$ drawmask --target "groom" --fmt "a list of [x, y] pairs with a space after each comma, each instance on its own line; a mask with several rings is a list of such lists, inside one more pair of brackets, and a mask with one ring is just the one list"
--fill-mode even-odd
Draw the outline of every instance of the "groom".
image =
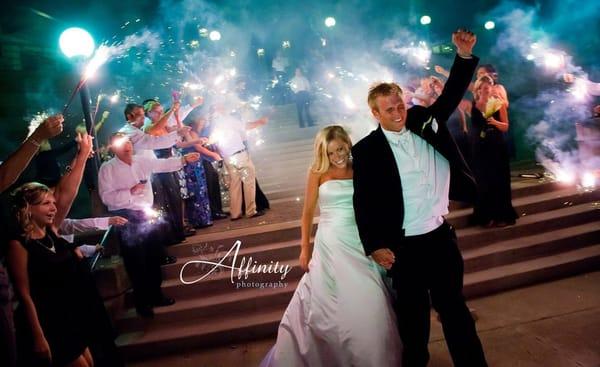
[[487, 366], [481, 343], [462, 293], [463, 279], [463, 260], [457, 245], [455, 230], [442, 217], [448, 213], [449, 196], [452, 200], [472, 201], [476, 192], [474, 179], [446, 126], [446, 121], [462, 99], [477, 65], [478, 58], [470, 54], [477, 38], [472, 32], [460, 30], [453, 33], [452, 40], [457, 48], [457, 54], [444, 90], [435, 103], [428, 107], [416, 106], [406, 110], [401, 89], [396, 83], [380, 83], [369, 90], [368, 103], [380, 126], [352, 148], [354, 175], [354, 209], [359, 232], [366, 254], [390, 271], [398, 299], [395, 305], [400, 335], [404, 345], [403, 367], [426, 366], [429, 359], [428, 347], [430, 324], [430, 302], [439, 315], [447, 344], [455, 366]]

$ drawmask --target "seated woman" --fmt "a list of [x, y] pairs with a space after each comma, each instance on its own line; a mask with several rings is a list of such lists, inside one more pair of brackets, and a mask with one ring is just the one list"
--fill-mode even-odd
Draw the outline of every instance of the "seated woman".
[[58, 229], [69, 211], [82, 179], [84, 168], [92, 148], [92, 137], [79, 134], [77, 138], [79, 150], [71, 166], [71, 171], [63, 176], [54, 190], [35, 182], [24, 184], [13, 192], [14, 203], [13, 207], [16, 229], [8, 248], [8, 265], [19, 301], [15, 316], [18, 350], [18, 364], [25, 366], [51, 365], [56, 366], [93, 366], [94, 362], [90, 350], [91, 343], [98, 342], [97, 334], [111, 333], [110, 322], [92, 279], [81, 264], [81, 253], [58, 235]]

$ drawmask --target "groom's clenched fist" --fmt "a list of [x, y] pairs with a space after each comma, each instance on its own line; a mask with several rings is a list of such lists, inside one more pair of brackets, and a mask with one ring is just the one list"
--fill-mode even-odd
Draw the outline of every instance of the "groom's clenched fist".
[[383, 267], [388, 270], [390, 270], [392, 266], [395, 261], [395, 256], [393, 252], [389, 249], [387, 248], [383, 248], [375, 251], [371, 254], [371, 256], [375, 262], [376, 262]]
[[476, 35], [470, 31], [462, 29], [458, 29], [457, 31], [453, 33], [452, 37], [452, 41], [457, 48], [457, 53], [461, 56], [466, 57], [470, 57], [472, 53], [472, 50], [476, 42]]

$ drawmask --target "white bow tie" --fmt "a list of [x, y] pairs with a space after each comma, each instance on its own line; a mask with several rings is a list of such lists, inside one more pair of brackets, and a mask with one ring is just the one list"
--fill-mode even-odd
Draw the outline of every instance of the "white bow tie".
[[390, 136], [393, 143], [396, 144], [402, 143], [405, 144], [410, 142], [411, 140], [410, 133], [409, 135], [409, 130], [404, 127], [401, 131], [398, 132], [390, 131], [391, 136]]

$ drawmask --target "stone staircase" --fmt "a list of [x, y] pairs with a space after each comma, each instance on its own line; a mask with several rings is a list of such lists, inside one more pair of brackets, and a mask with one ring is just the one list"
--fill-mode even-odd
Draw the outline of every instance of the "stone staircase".
[[[290, 105], [271, 110], [269, 124], [249, 134], [250, 149], [261, 187], [271, 201], [272, 207], [264, 217], [234, 222], [222, 221], [192, 237], [186, 243], [170, 247], [169, 253], [178, 257], [177, 263], [163, 267], [164, 276], [163, 289], [165, 294], [178, 300], [174, 306], [155, 309], [155, 319], [147, 320], [135, 316], [130, 292], [118, 297], [124, 309], [116, 318], [116, 325], [120, 335], [117, 342], [127, 360], [141, 360], [149, 357], [187, 350], [229, 345], [233, 346], [240, 342], [275, 336], [280, 319], [303, 273], [298, 265], [301, 212], [306, 173], [312, 159], [313, 139], [320, 127], [299, 129], [297, 125], [295, 106]], [[540, 179], [513, 179], [513, 204], [520, 216], [515, 226], [487, 229], [469, 226], [468, 220], [471, 210], [452, 202], [448, 220], [456, 229], [465, 264], [464, 291], [469, 299], [517, 287], [593, 270], [600, 269], [600, 190], [584, 190]], [[215, 272], [192, 284], [183, 284], [180, 278], [182, 267], [192, 261], [220, 262], [238, 239], [241, 243], [236, 265], [244, 257], [260, 264], [290, 266], [291, 270], [282, 281], [280, 273], [252, 274], [241, 280], [227, 269]], [[208, 273], [213, 266], [191, 263], [185, 267], [184, 277], [186, 281], [197, 280]], [[263, 288], [237, 286], [243, 281], [269, 285]], [[231, 266], [233, 257], [231, 253], [222, 263]]]
[[[155, 319], [149, 321], [138, 318], [131, 306], [130, 294], [126, 295], [125, 304], [128, 310], [117, 319], [117, 327], [121, 333], [118, 342], [127, 359], [137, 359], [185, 350], [222, 345], [233, 345], [243, 341], [275, 336], [279, 321], [302, 273], [298, 265], [300, 222], [295, 219], [197, 235], [189, 239], [189, 243], [170, 247], [169, 252], [178, 257], [178, 263], [164, 267], [164, 293], [178, 300], [174, 306], [156, 309]], [[470, 208], [454, 209], [447, 218], [456, 228], [465, 263], [465, 293], [467, 297], [477, 297], [508, 289], [600, 268], [600, 190], [585, 191], [551, 182], [526, 181], [522, 180], [513, 182], [513, 205], [521, 216], [516, 225], [503, 228], [486, 229], [467, 226]], [[236, 240], [243, 241], [237, 259], [244, 256], [260, 263], [276, 262], [293, 267], [280, 288], [236, 288], [238, 281], [236, 272], [232, 282], [229, 270], [215, 273], [193, 284], [183, 284], [179, 279], [182, 266], [188, 262], [200, 260], [219, 262]], [[210, 267], [189, 265], [185, 269], [185, 280], [194, 280], [207, 273]], [[250, 274], [247, 281], [280, 283], [281, 274]], [[223, 264], [231, 264], [230, 256]]]

